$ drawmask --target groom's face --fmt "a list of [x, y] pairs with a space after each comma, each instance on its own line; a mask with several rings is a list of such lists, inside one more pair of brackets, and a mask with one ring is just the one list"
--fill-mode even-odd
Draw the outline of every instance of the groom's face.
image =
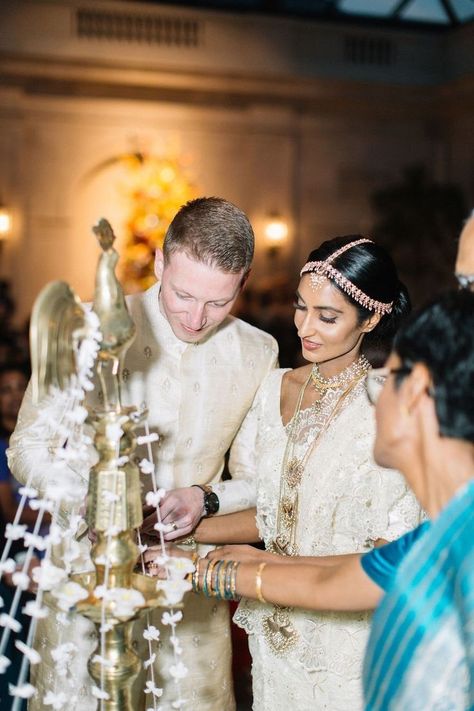
[[236, 274], [222, 271], [217, 268], [192, 259], [185, 252], [175, 251], [165, 262], [161, 250], [157, 250], [155, 262], [155, 273], [161, 283], [160, 300], [160, 308], [177, 338], [185, 342], [196, 343], [207, 337], [229, 314], [239, 294], [244, 281], [243, 271]]

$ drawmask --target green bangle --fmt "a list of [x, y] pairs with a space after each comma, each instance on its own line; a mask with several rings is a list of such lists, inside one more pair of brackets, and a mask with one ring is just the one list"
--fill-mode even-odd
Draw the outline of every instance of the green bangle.
[[220, 588], [220, 582], [219, 578], [221, 569], [225, 562], [224, 560], [219, 560], [216, 565], [214, 572], [214, 594], [216, 598], [220, 600], [223, 599], [221, 595]]

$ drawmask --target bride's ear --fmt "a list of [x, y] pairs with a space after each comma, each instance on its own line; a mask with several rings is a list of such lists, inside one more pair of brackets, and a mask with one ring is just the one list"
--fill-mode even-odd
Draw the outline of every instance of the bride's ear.
[[381, 319], [381, 314], [377, 313], [373, 313], [370, 317], [363, 322], [362, 333], [368, 333], [374, 329], [377, 326]]

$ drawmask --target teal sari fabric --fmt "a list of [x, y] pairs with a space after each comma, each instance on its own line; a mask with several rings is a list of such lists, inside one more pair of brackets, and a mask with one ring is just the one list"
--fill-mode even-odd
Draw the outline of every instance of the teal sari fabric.
[[364, 571], [387, 592], [374, 616], [364, 666], [364, 687], [366, 711], [474, 711], [474, 482], [470, 482], [449, 503], [434, 522], [422, 525], [399, 540], [366, 554], [362, 560]]

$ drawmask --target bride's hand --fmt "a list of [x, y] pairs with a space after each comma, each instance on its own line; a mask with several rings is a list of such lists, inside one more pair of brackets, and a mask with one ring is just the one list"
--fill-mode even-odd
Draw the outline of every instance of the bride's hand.
[[[161, 545], [153, 545], [155, 546], [150, 546], [144, 551], [143, 556], [144, 563], [148, 574], [162, 578], [166, 577], [164, 566], [161, 565], [155, 560], [163, 555], [163, 551]], [[193, 559], [193, 551], [184, 549], [172, 544], [167, 543], [165, 546], [165, 554], [170, 557], [185, 558]]]
[[257, 563], [265, 561], [269, 562], [275, 558], [274, 554], [261, 550], [249, 545], [227, 545], [218, 547], [208, 553], [206, 558], [210, 560], [232, 560], [244, 563]]

